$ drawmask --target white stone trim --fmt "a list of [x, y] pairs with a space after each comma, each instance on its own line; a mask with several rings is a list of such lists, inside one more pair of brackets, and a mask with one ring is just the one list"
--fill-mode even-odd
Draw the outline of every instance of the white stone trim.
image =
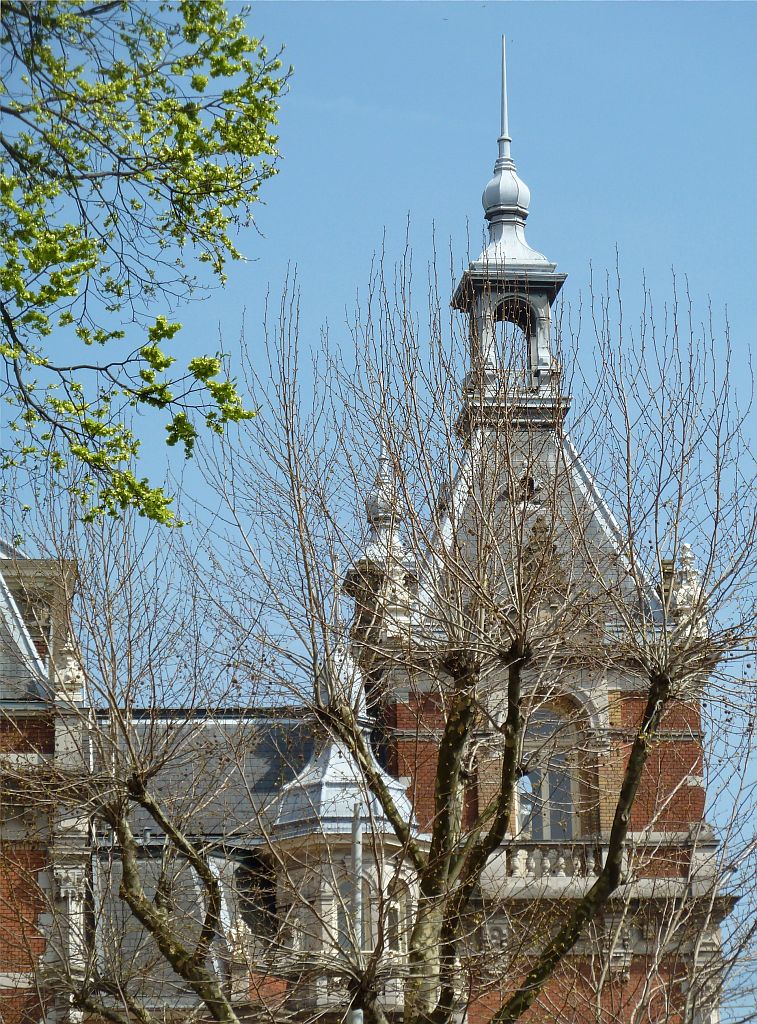
[[0, 971], [0, 989], [25, 989], [32, 988], [35, 983], [35, 976], [33, 972], [4, 972]]

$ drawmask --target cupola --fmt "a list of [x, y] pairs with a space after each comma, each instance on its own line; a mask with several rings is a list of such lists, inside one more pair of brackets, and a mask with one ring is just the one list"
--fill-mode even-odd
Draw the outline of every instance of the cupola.
[[[368, 788], [365, 771], [358, 765], [356, 757], [346, 749], [342, 741], [328, 734], [318, 743], [308, 763], [298, 775], [283, 787], [271, 811], [271, 833], [280, 839], [312, 835], [320, 837], [350, 835], [352, 829], [355, 805], [360, 805], [363, 823], [376, 835], [383, 834], [391, 836], [394, 832], [377, 797]], [[406, 822], [413, 822], [413, 811], [403, 783], [387, 774], [373, 757], [370, 744], [370, 720], [367, 714], [365, 691], [361, 672], [346, 648], [337, 648], [321, 667], [315, 682], [319, 703], [325, 706], [333, 702], [347, 703], [352, 709], [362, 730], [375, 772], [389, 793], [402, 820]]]

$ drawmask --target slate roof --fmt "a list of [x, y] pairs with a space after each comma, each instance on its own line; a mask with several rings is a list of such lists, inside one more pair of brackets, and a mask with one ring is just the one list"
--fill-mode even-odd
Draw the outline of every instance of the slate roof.
[[37, 700], [44, 696], [46, 691], [47, 677], [43, 663], [32, 640], [26, 625], [4, 576], [3, 562], [28, 558], [22, 551], [0, 538], [0, 700]]
[[[169, 816], [191, 835], [222, 839], [231, 846], [250, 847], [266, 841], [265, 810], [284, 786], [305, 766], [313, 750], [317, 730], [314, 720], [303, 708], [194, 710], [168, 708], [135, 711], [129, 732], [141, 765], [151, 771], [147, 788], [166, 810]], [[100, 715], [100, 727], [93, 735], [94, 759], [110, 771], [108, 715]], [[147, 829], [150, 841], [161, 836], [161, 828], [144, 809], [135, 808], [131, 821], [135, 835]], [[119, 759], [124, 771], [128, 771], [129, 758], [125, 753]], [[123, 737], [118, 744], [125, 750]]]

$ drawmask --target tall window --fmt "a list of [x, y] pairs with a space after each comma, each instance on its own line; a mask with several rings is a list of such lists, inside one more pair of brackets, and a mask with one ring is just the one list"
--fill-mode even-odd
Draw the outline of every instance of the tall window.
[[257, 942], [262, 942], [270, 939], [275, 935], [277, 924], [276, 891], [276, 880], [272, 864], [264, 855], [251, 853], [237, 866], [235, 874], [235, 885], [242, 918]]
[[576, 815], [575, 774], [572, 768], [572, 752], [575, 742], [575, 731], [572, 725], [553, 708], [536, 710], [530, 717], [525, 738], [523, 759], [526, 772], [518, 783], [518, 814], [520, 835], [535, 841], [551, 841], [570, 840], [578, 834], [578, 820]]
[[[407, 908], [407, 891], [400, 885], [392, 885], [387, 895], [380, 896], [366, 878], [362, 880], [362, 894], [361, 949], [366, 952], [373, 951], [380, 936], [385, 950], [395, 953], [402, 953], [406, 950]], [[344, 879], [340, 882], [336, 904], [337, 943], [341, 951], [347, 954], [355, 950], [355, 939], [351, 915], [352, 880]]]
[[407, 888], [396, 878], [389, 888], [388, 893], [383, 903], [384, 929], [384, 936], [385, 946], [388, 951], [395, 953], [406, 953], [408, 922], [408, 897]]
[[[352, 908], [352, 880], [344, 879], [340, 882], [336, 902], [336, 911], [337, 939], [339, 947], [345, 954], [355, 950], [356, 939], [351, 916]], [[371, 929], [370, 911], [371, 907], [371, 891], [367, 880], [363, 878], [362, 887], [362, 909], [360, 944], [363, 951], [373, 947]]]

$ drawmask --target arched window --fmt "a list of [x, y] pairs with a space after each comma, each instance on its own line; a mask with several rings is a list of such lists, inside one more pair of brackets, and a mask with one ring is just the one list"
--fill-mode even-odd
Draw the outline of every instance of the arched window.
[[500, 365], [500, 369], [514, 386], [530, 385], [532, 380], [535, 327], [534, 313], [527, 301], [512, 295], [498, 306], [496, 314], [497, 360]]
[[524, 773], [518, 783], [518, 823], [520, 835], [535, 841], [561, 841], [574, 839], [579, 833], [579, 823], [576, 811], [576, 781], [574, 768], [575, 730], [572, 724], [554, 708], [536, 710], [532, 713], [527, 724], [523, 752]]
[[[339, 948], [343, 953], [348, 954], [355, 951], [358, 936], [355, 936], [352, 918], [352, 903], [353, 883], [351, 879], [343, 878], [339, 884], [336, 902], [336, 920], [337, 940]], [[367, 879], [363, 879], [362, 884], [361, 924], [359, 940], [361, 949], [365, 951], [372, 949], [374, 945], [371, 923], [371, 888]]]

